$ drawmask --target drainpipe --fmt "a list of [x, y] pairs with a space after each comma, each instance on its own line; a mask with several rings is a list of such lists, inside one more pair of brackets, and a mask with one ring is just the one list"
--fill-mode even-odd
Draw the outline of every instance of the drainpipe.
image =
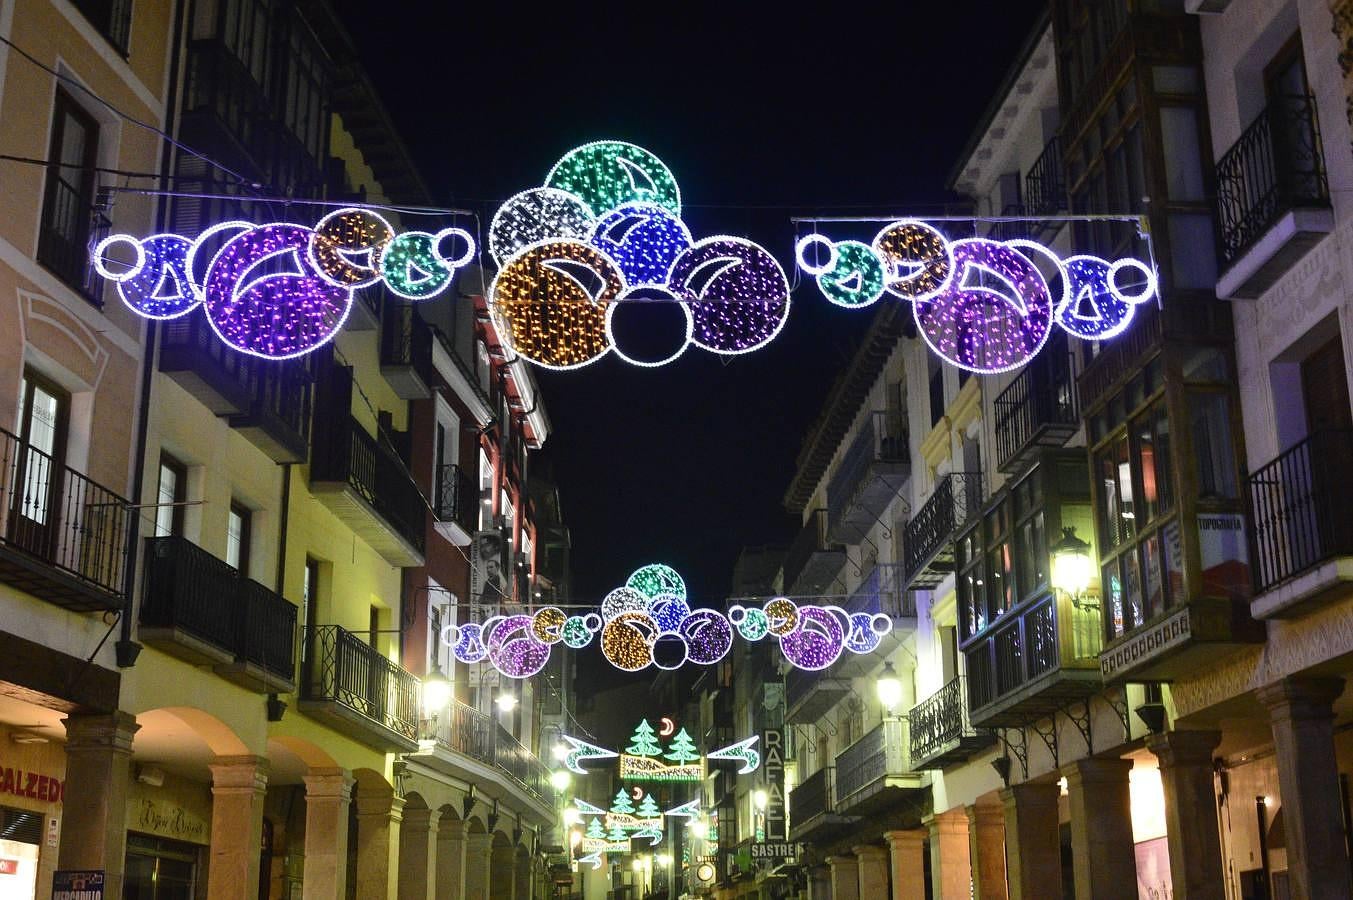
[[[134, 467], [131, 492], [132, 512], [129, 519], [123, 583], [124, 607], [121, 616], [120, 638], [115, 643], [116, 664], [120, 668], [133, 667], [142, 646], [132, 639], [132, 622], [134, 610], [142, 495], [144, 480], [150, 404], [158, 342], [157, 321], [149, 320], [146, 325], [146, 338], [143, 353]], [[188, 0], [176, 0], [173, 29], [175, 45], [171, 60], [165, 104], [164, 130], [171, 135], [176, 128], [179, 74], [183, 53], [183, 31]], [[174, 157], [173, 150], [167, 146], [160, 162], [160, 181], [167, 185]], [[160, 204], [157, 214], [157, 231], [166, 230], [168, 200]]]

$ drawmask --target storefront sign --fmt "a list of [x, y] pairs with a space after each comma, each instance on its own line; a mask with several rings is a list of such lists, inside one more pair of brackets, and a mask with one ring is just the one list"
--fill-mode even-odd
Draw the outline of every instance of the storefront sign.
[[1188, 642], [1193, 634], [1190, 622], [1189, 608], [1185, 607], [1156, 626], [1105, 653], [1100, 658], [1102, 677], [1109, 678], [1121, 670], [1131, 668], [1147, 660]]
[[765, 811], [765, 837], [768, 842], [784, 841], [786, 837], [786, 808], [784, 792], [784, 738], [783, 731], [779, 729], [766, 729], [762, 734], [763, 751], [765, 755], [763, 766], [767, 799]]
[[792, 841], [760, 841], [752, 845], [752, 859], [760, 859], [781, 860], [792, 859], [798, 855], [803, 845]]
[[104, 900], [104, 872], [100, 870], [65, 870], [55, 872], [53, 876], [52, 900]]
[[63, 783], [57, 778], [17, 768], [4, 767], [0, 769], [0, 792], [45, 802], [60, 802], [63, 794]]
[[208, 843], [208, 829], [207, 822], [177, 804], [143, 797], [129, 816], [129, 828], [136, 831], [202, 844]]

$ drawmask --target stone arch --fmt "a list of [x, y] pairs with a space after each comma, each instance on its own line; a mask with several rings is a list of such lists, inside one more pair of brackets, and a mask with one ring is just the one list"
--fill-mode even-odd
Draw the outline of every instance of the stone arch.
[[465, 820], [467, 833], [474, 834], [486, 834], [487, 830], [483, 822], [478, 816], [473, 815]]
[[276, 744], [297, 757], [309, 768], [337, 768], [338, 764], [331, 754], [314, 743], [304, 738], [291, 735], [276, 735], [270, 737], [268, 741], [270, 750]]
[[210, 713], [193, 707], [173, 706], [147, 710], [137, 715], [137, 723], [141, 726], [135, 741], [156, 741], [158, 732], [166, 732], [174, 736], [181, 735], [184, 727], [203, 741], [212, 754], [219, 756], [232, 756], [247, 755], [251, 752], [244, 742], [229, 725]]
[[515, 892], [516, 858], [515, 848], [510, 836], [500, 829], [493, 832], [490, 851], [489, 882], [489, 896], [490, 900], [513, 900]]
[[416, 791], [410, 791], [405, 793], [403, 808], [406, 810], [426, 810], [430, 809], [429, 805], [422, 795]]

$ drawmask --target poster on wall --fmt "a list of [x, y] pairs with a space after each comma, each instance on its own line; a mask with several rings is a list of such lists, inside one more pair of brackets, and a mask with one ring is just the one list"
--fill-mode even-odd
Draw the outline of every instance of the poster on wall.
[[1198, 513], [1197, 520], [1204, 596], [1238, 599], [1247, 597], [1251, 586], [1251, 577], [1243, 518], [1237, 514], [1214, 514]]
[[103, 900], [104, 896], [103, 886], [104, 882], [104, 870], [60, 870], [53, 873], [53, 883], [52, 900]]
[[507, 588], [508, 558], [506, 543], [501, 532], [494, 530], [484, 530], [476, 533], [471, 552], [471, 591], [473, 602], [484, 604], [497, 604], [504, 601]]
[[1161, 837], [1134, 844], [1136, 863], [1138, 896], [1139, 900], [1167, 900], [1173, 895], [1171, 874], [1168, 855], [1167, 837]]

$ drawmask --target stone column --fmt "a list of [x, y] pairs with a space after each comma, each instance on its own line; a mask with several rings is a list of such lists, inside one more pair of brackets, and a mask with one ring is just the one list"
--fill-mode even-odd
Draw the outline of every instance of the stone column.
[[1007, 885], [1010, 900], [1040, 900], [1045, 897], [1062, 897], [1062, 866], [1058, 802], [1061, 788], [1055, 783], [1021, 783], [1000, 791], [1004, 815], [1004, 834], [1006, 843]]
[[808, 889], [807, 894], [808, 900], [831, 900], [831, 875], [829, 867], [819, 865], [810, 869], [808, 875]]
[[973, 868], [972, 874], [974, 883], [973, 896], [978, 900], [1007, 900], [1004, 825], [1002, 808], [994, 804], [966, 806], [970, 844], [970, 858]]
[[883, 848], [872, 845], [864, 845], [851, 848], [857, 860], [858, 894], [860, 898], [885, 898], [889, 895], [888, 854]]
[[426, 808], [404, 808], [399, 835], [398, 900], [429, 900], [436, 896], [436, 873], [439, 811]]
[[1084, 758], [1062, 769], [1068, 783], [1076, 897], [1080, 900], [1137, 900], [1135, 860], [1130, 805], [1129, 773], [1133, 765], [1131, 760], [1116, 758]]
[[393, 790], [386, 786], [366, 789], [359, 783], [354, 797], [357, 814], [356, 881], [356, 896], [373, 898], [398, 896], [398, 880], [399, 837], [403, 800], [394, 796]]
[[923, 821], [929, 829], [932, 881], [933, 891], [938, 900], [968, 900], [971, 896], [971, 867], [970, 862], [967, 818], [964, 809], [956, 809], [927, 817]]
[[481, 900], [488, 896], [489, 887], [490, 853], [492, 834], [482, 833], [469, 833], [466, 838], [466, 851], [464, 893], [465, 900]]
[[515, 900], [531, 900], [532, 896], [531, 861], [531, 856], [525, 847], [519, 847], [516, 856], [515, 889]]
[[502, 844], [491, 847], [490, 857], [491, 861], [487, 896], [493, 900], [514, 900], [515, 858], [515, 848], [509, 844]]
[[105, 874], [104, 895], [111, 898], [122, 897], [125, 869], [126, 813], [131, 772], [131, 752], [133, 737], [139, 727], [133, 715], [118, 711], [103, 715], [73, 715], [62, 720], [67, 736], [62, 832], [58, 857], [58, 868], [103, 870]]
[[350, 796], [354, 780], [346, 770], [338, 768], [312, 768], [304, 775], [306, 815], [302, 894], [303, 900], [329, 900], [346, 895]]
[[1220, 743], [1221, 732], [1212, 731], [1173, 731], [1147, 735], [1146, 745], [1158, 759], [1163, 789], [1170, 865], [1174, 900], [1225, 900], [1225, 882], [1220, 844], [1217, 800], [1214, 788], [1212, 754]]
[[827, 857], [827, 862], [830, 867], [831, 877], [831, 894], [832, 900], [860, 900], [858, 873], [858, 869], [855, 857], [847, 855]]
[[926, 831], [922, 829], [887, 831], [884, 836], [889, 845], [891, 861], [892, 900], [908, 900], [925, 897], [924, 858]]
[[256, 895], [259, 882], [260, 847], [267, 778], [267, 760], [254, 756], [217, 757], [209, 766], [212, 774], [212, 813], [207, 886], [207, 900], [242, 900]]
[[1288, 876], [1292, 883], [1292, 896], [1317, 900], [1325, 898], [1348, 898], [1351, 894], [1348, 859], [1343, 836], [1337, 762], [1333, 742], [1333, 702], [1341, 695], [1344, 685], [1342, 679], [1286, 678], [1258, 690], [1258, 696], [1269, 711], [1275, 746], [1287, 848]]
[[436, 889], [435, 896], [441, 900], [465, 900], [466, 845], [463, 821], [443, 817], [439, 824], [437, 840]]

